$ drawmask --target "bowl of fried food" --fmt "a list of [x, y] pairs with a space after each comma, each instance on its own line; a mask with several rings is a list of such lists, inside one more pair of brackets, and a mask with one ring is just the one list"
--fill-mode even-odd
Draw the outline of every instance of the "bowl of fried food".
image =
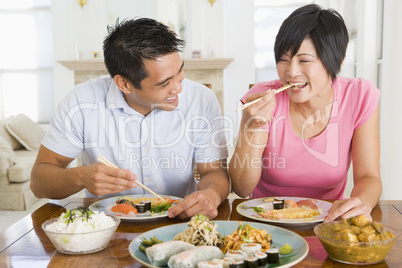
[[363, 215], [362, 215], [339, 221], [324, 223], [315, 226], [314, 231], [329, 256], [336, 261], [348, 264], [373, 264], [383, 261], [398, 239], [399, 233], [397, 229], [384, 225], [379, 222], [371, 221]]

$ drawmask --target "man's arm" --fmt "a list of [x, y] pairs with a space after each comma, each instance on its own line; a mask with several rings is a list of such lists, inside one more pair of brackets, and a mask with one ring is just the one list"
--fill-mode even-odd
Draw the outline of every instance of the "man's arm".
[[135, 182], [136, 176], [128, 170], [118, 169], [114, 168], [98, 163], [87, 166], [83, 166], [74, 168], [67, 168], [68, 164], [72, 162], [74, 159], [62, 156], [50, 150], [43, 146], [41, 146], [38, 152], [37, 158], [32, 170], [30, 188], [37, 198], [45, 198], [60, 199], [65, 198], [80, 191], [85, 188], [94, 195], [101, 195], [121, 192], [121, 191], [137, 187]]
[[197, 168], [200, 175], [200, 180], [197, 186], [197, 191], [185, 197], [181, 203], [169, 209], [169, 217], [173, 217], [177, 216], [180, 218], [185, 219], [197, 214], [202, 214], [211, 219], [215, 218], [218, 214], [217, 208], [227, 197], [229, 193], [230, 187], [227, 169], [226, 159], [214, 162], [197, 164]]

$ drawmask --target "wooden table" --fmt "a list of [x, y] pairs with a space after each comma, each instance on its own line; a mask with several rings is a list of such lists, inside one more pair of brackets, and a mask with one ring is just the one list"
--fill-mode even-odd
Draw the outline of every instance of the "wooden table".
[[[0, 234], [0, 267], [122, 267], [142, 267], [129, 254], [128, 247], [131, 241], [140, 234], [149, 230], [163, 226], [184, 222], [178, 219], [163, 218], [144, 222], [128, 222], [122, 221], [112, 238], [107, 248], [99, 252], [85, 255], [68, 255], [57, 252], [54, 247], [41, 228], [42, 223], [51, 218], [57, 217], [67, 209], [74, 208], [82, 205], [87, 206], [99, 200], [88, 198], [70, 198], [58, 201], [52, 200], [11, 226]], [[286, 227], [305, 238], [310, 248], [309, 253], [304, 260], [299, 263], [296, 267], [339, 267], [341, 264], [330, 259], [313, 233], [312, 226], [306, 227]], [[381, 201], [373, 210], [373, 219], [394, 227], [402, 233], [402, 201]], [[238, 214], [235, 207], [246, 199], [236, 199], [234, 200], [226, 200], [219, 208], [219, 213], [216, 220], [253, 221]], [[402, 267], [402, 235], [388, 255], [385, 261], [369, 267]]]

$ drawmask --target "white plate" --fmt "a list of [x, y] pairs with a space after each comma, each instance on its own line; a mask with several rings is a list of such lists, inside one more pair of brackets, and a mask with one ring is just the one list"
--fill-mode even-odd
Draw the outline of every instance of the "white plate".
[[251, 207], [260, 207], [266, 210], [272, 210], [273, 208], [272, 201], [264, 201], [268, 199], [272, 199], [275, 197], [264, 197], [266, 198], [251, 199], [244, 202], [240, 204], [236, 207], [237, 212], [243, 216], [252, 219], [266, 222], [270, 223], [274, 223], [284, 225], [302, 225], [315, 223], [322, 222], [325, 218], [333, 203], [317, 199], [304, 198], [298, 197], [280, 197], [286, 200], [288, 199], [292, 200], [296, 202], [300, 200], [309, 200], [313, 202], [317, 206], [320, 213], [318, 216], [300, 219], [269, 219], [257, 214]]
[[[111, 208], [116, 205], [116, 201], [120, 199], [124, 198], [124, 196], [117, 196], [115, 197], [107, 198], [94, 203], [89, 206], [90, 209], [96, 211], [103, 212], [108, 215], [112, 215], [124, 220], [140, 221], [141, 220], [149, 220], [157, 218], [167, 217], [168, 212], [166, 211], [158, 213], [151, 213], [150, 211], [133, 215], [126, 215], [122, 213], [116, 213], [111, 211]], [[143, 195], [126, 195], [126, 197], [134, 198], [153, 197], [155, 196], [149, 194]], [[162, 197], [168, 197], [172, 199], [177, 199], [182, 200], [181, 198], [172, 196], [162, 195]]]
[[[287, 255], [280, 255], [279, 263], [273, 264], [268, 264], [267, 267], [291, 267], [303, 260], [308, 253], [309, 247], [305, 239], [293, 232], [280, 227], [261, 223], [251, 222], [242, 222], [242, 224], [249, 224], [254, 228], [267, 230], [269, 234], [272, 234], [272, 246], [279, 249], [283, 245], [287, 243], [292, 246], [293, 252]], [[129, 251], [133, 258], [135, 259], [143, 265], [148, 267], [155, 268], [155, 266], [152, 266], [145, 253], [140, 250], [139, 247], [143, 238], [149, 239], [155, 236], [160, 240], [164, 242], [171, 241], [179, 233], [189, 228], [187, 223], [181, 223], [158, 228], [152, 230], [142, 234], [133, 239], [129, 246]], [[233, 233], [239, 226], [239, 221], [214, 221], [218, 225], [217, 230], [223, 237]]]

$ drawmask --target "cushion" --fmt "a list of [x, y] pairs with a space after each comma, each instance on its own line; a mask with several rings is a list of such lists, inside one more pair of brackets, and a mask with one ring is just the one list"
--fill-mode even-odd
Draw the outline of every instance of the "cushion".
[[7, 172], [10, 166], [11, 167], [13, 164], [13, 162], [9, 154], [6, 153], [2, 151], [0, 151], [0, 186], [2, 186], [8, 184], [7, 177]]
[[16, 155], [10, 144], [1, 136], [0, 137], [0, 151], [4, 152], [5, 153], [14, 161], [16, 160]]
[[6, 118], [8, 119], [0, 120], [0, 135], [3, 139], [9, 143], [12, 149], [15, 150], [21, 149], [24, 147], [7, 131], [6, 126], [7, 121], [11, 118]]
[[8, 169], [8, 178], [9, 182], [16, 182], [14, 183], [24, 182], [30, 180], [30, 175], [32, 167], [33, 166], [25, 163], [18, 162], [20, 163], [17, 163]]
[[30, 118], [23, 114], [19, 114], [6, 122], [6, 128], [11, 135], [28, 150], [38, 150], [41, 144], [41, 142], [44, 137], [46, 133], [41, 127], [41, 126], [30, 119]]

